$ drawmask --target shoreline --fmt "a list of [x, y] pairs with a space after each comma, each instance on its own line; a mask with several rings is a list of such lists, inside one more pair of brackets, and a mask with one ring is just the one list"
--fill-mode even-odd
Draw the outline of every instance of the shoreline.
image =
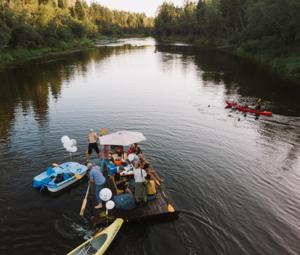
[[2, 69], [14, 65], [23, 63], [27, 61], [38, 59], [44, 57], [48, 57], [61, 55], [93, 48], [95, 48], [98, 46], [96, 44], [104, 40], [106, 43], [111, 42], [118, 39], [125, 38], [132, 38], [130, 37], [141, 38], [145, 37], [148, 35], [136, 34], [125, 34], [118, 36], [108, 36], [102, 35], [92, 39], [86, 38], [79, 39], [66, 42], [58, 42], [58, 47], [46, 47], [34, 49], [23, 48], [15, 49], [11, 49], [6, 51], [0, 52], [0, 69]]
[[[175, 36], [161, 37], [152, 36], [159, 42], [166, 43], [187, 43], [192, 46], [205, 47], [227, 52], [241, 58], [254, 64], [268, 72], [272, 73], [282, 79], [296, 84], [300, 86], [300, 49], [295, 49], [294, 53], [283, 55], [275, 55], [275, 53], [264, 53], [252, 54], [234, 45], [213, 44], [203, 39], [199, 39], [192, 37]], [[145, 34], [124, 34], [122, 35], [111, 35], [113, 36], [100, 35], [92, 39], [86, 38], [78, 39], [67, 42], [58, 42], [58, 47], [47, 47], [34, 49], [22, 48], [9, 50], [0, 52], [0, 69], [19, 64], [44, 57], [58, 56], [97, 47], [97, 43], [102, 42], [108, 43], [121, 38], [141, 38], [149, 36]]]
[[170, 36], [166, 37], [155, 37], [158, 41], [168, 43], [174, 43], [178, 42], [191, 44], [192, 46], [205, 47], [227, 52], [241, 58], [254, 64], [268, 72], [272, 73], [282, 79], [296, 84], [300, 86], [300, 49], [295, 49], [288, 54], [282, 55], [278, 55], [274, 52], [262, 53], [253, 54], [240, 47], [236, 45], [223, 45], [218, 43], [214, 44], [210, 43], [206, 40], [200, 38], [177, 36]]

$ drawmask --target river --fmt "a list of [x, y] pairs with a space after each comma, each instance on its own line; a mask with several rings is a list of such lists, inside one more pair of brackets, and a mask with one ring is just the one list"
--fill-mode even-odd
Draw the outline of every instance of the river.
[[[54, 162], [68, 161], [68, 155], [63, 148], [60, 139], [64, 134], [77, 139], [79, 151], [72, 157], [81, 162], [87, 146], [87, 133], [90, 128], [98, 130], [104, 127], [111, 132], [119, 130], [134, 130], [143, 132], [148, 139], [140, 145], [165, 181], [168, 192], [181, 212], [178, 219], [173, 221], [130, 225], [124, 227], [106, 254], [166, 254], [291, 255], [300, 255], [300, 88], [227, 53], [180, 44], [160, 44], [151, 38], [141, 39], [127, 39], [100, 45], [96, 48], [52, 57], [43, 58], [0, 69], [0, 254], [64, 254], [82, 242], [93, 230], [90, 221], [80, 219], [78, 214], [87, 185], [84, 183], [58, 197], [52, 197], [34, 190], [31, 185], [32, 178]], [[261, 117], [257, 120], [252, 114], [245, 115], [225, 108], [225, 98], [251, 103], [261, 97], [267, 109], [274, 112], [273, 117]]]

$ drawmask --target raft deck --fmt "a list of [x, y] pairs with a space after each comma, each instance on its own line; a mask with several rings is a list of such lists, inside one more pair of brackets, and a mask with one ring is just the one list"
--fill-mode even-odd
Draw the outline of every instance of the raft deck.
[[[130, 210], [126, 210], [114, 209], [109, 211], [108, 216], [106, 215], [105, 208], [97, 209], [93, 208], [93, 218], [94, 224], [99, 226], [109, 224], [113, 222], [117, 218], [122, 218], [126, 222], [130, 223], [133, 222], [137, 222], [155, 220], [167, 220], [176, 218], [179, 213], [176, 209], [173, 202], [168, 198], [166, 189], [165, 184], [161, 182], [159, 186], [156, 187], [157, 192], [156, 199], [149, 201], [145, 204], [137, 205], [135, 209]], [[107, 177], [108, 188], [112, 189], [113, 195], [116, 195], [116, 191], [113, 183], [111, 179]], [[150, 166], [152, 171], [156, 171], [151, 166]], [[97, 203], [94, 199], [93, 204]]]

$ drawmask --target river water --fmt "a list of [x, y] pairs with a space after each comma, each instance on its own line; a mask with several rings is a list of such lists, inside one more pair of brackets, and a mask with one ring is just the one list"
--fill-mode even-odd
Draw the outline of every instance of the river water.
[[[178, 219], [170, 222], [129, 225], [124, 227], [111, 247], [107, 254], [209, 254], [300, 255], [300, 87], [295, 86], [226, 53], [179, 44], [160, 45], [151, 38], [143, 39], [129, 39], [101, 45], [97, 48], [28, 62], [0, 70], [0, 254], [65, 254], [84, 240], [93, 230], [90, 221], [79, 218], [78, 214], [87, 184], [83, 183], [58, 197], [51, 197], [34, 190], [31, 185], [32, 178], [52, 163], [67, 161], [68, 157], [59, 139], [64, 135], [77, 139], [79, 150], [72, 159], [81, 161], [87, 145], [87, 131], [91, 128], [98, 130], [105, 127], [111, 132], [119, 130], [134, 130], [143, 132], [147, 139], [141, 146], [165, 181], [168, 192], [181, 212]], [[245, 115], [225, 108], [225, 98], [251, 103], [262, 97], [265, 108], [274, 112], [274, 117], [261, 117], [257, 120], [251, 114]]]

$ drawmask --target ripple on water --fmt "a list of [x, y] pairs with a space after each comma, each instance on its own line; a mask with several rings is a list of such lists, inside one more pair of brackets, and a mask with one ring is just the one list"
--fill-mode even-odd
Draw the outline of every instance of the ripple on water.
[[[119, 47], [102, 47], [72, 54], [67, 57], [49, 61], [33, 62], [0, 72], [0, 95], [5, 95], [5, 99], [0, 102], [0, 192], [0, 254], [64, 254], [81, 243], [90, 236], [93, 229], [89, 222], [79, 218], [78, 213], [87, 185], [86, 181], [59, 197], [53, 198], [32, 189], [31, 184], [32, 178], [54, 162], [59, 163], [69, 160], [69, 156], [62, 147], [60, 139], [64, 134], [78, 140], [78, 152], [73, 155], [73, 160], [82, 162], [87, 146], [87, 132], [91, 127], [98, 131], [105, 126], [111, 132], [124, 129], [142, 131], [148, 139], [140, 145], [163, 178], [176, 207], [183, 212], [176, 222], [157, 224], [141, 224], [125, 226], [110, 248], [109, 254], [159, 254], [213, 254], [290, 255], [299, 254], [300, 218], [300, 173], [300, 118], [283, 115], [299, 114], [299, 99], [292, 94], [299, 95], [299, 90], [283, 82], [267, 78], [265, 73], [258, 75], [254, 69], [223, 53], [190, 47], [158, 45], [151, 39], [146, 39], [147, 47], [121, 47], [128, 40], [115, 42]], [[258, 97], [264, 97], [267, 107], [276, 113], [272, 118], [262, 117], [257, 120], [250, 114], [245, 115], [225, 108], [224, 98], [253, 101]], [[144, 39], [130, 40], [132, 44], [145, 44]], [[272, 94], [264, 94], [262, 87], [274, 90]]]

